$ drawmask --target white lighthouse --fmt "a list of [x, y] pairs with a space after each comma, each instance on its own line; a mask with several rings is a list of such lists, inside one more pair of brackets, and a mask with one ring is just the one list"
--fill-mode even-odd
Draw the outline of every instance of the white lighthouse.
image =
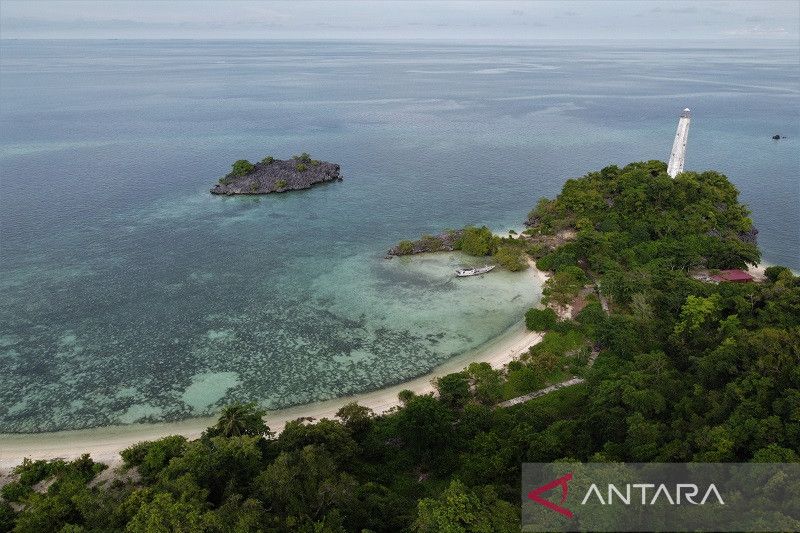
[[668, 165], [667, 172], [671, 178], [675, 178], [676, 175], [682, 172], [684, 167], [686, 147], [690, 122], [690, 108], [685, 108], [680, 115], [679, 121], [671, 153]]

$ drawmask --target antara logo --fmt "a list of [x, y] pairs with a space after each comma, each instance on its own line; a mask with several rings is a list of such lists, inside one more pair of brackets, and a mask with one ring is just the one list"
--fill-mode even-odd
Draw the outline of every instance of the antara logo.
[[528, 494], [528, 498], [543, 506], [556, 512], [568, 518], [572, 518], [573, 514], [569, 509], [562, 507], [542, 498], [540, 495], [560, 485], [562, 489], [561, 505], [566, 501], [568, 494], [568, 483], [574, 475], [570, 472], [560, 478], [552, 481], [533, 490]]
[[[586, 505], [593, 495], [601, 505], [611, 505], [616, 503], [627, 505], [640, 501], [642, 505], [655, 505], [660, 498], [672, 505], [679, 505], [686, 503], [697, 505], [706, 504], [712, 497], [721, 505], [726, 505], [721, 495], [713, 483], [709, 485], [700, 501], [694, 501], [700, 492], [700, 488], [695, 484], [676, 484], [672, 492], [665, 484], [637, 483], [624, 485], [624, 491], [612, 483], [607, 485], [607, 496], [605, 500], [597, 484], [592, 483], [581, 501], [579, 505]], [[571, 510], [563, 506], [568, 496], [568, 483], [574, 478], [571, 472], [546, 484], [536, 488], [528, 493], [528, 498], [539, 504], [568, 518], [574, 517]], [[542, 497], [541, 494], [561, 486], [561, 500], [558, 505]], [[632, 491], [640, 491], [640, 499], [632, 499]], [[652, 497], [648, 498], [648, 489], [653, 489]]]

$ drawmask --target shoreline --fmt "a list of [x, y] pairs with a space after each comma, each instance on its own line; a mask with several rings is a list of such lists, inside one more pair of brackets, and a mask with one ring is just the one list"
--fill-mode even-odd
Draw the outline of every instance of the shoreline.
[[[157, 439], [170, 435], [182, 435], [190, 439], [198, 438], [203, 430], [215, 422], [217, 417], [201, 417], [175, 422], [106, 426], [88, 429], [41, 433], [0, 434], [0, 476], [22, 462], [24, 458], [39, 459], [73, 459], [89, 453], [94, 461], [107, 464], [113, 468], [121, 464], [120, 451], [138, 442]], [[540, 333], [528, 331], [522, 319], [496, 337], [473, 349], [449, 359], [426, 374], [402, 383], [363, 393], [295, 406], [268, 412], [264, 420], [273, 432], [280, 433], [288, 421], [303, 417], [332, 419], [341, 407], [352, 402], [370, 408], [377, 414], [383, 414], [400, 405], [398, 397], [399, 392], [406, 389], [418, 394], [426, 394], [434, 392], [432, 380], [447, 374], [459, 371], [473, 362], [487, 362], [494, 368], [501, 368], [540, 341], [542, 337]], [[521, 273], [531, 277], [532, 281], [541, 284], [547, 279], [548, 275], [532, 266], [528, 271]]]

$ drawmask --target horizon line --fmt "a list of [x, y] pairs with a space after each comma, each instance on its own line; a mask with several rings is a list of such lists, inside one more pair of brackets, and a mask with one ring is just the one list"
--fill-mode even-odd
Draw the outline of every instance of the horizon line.
[[0, 41], [63, 41], [67, 40], [82, 41], [114, 41], [118, 40], [137, 41], [163, 41], [167, 40], [186, 41], [311, 41], [319, 42], [330, 41], [343, 41], [354, 42], [358, 41], [375, 42], [405, 42], [412, 41], [510, 43], [549, 42], [597, 42], [601, 41], [614, 42], [651, 42], [658, 43], [669, 42], [673, 44], [677, 42], [687, 43], [698, 42], [739, 43], [769, 43], [796, 44], [798, 37], [752, 37], [745, 39], [736, 37], [697, 38], [693, 39], [679, 38], [670, 38], [622, 37], [564, 37], [516, 38], [500, 39], [496, 38], [444, 37], [396, 37], [392, 38], [370, 37], [323, 37], [319, 38], [301, 37], [220, 37], [216, 36], [202, 37], [48, 37], [0, 37]]

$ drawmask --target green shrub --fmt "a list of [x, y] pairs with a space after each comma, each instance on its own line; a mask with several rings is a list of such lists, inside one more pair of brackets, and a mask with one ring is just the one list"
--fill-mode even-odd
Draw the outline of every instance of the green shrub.
[[582, 331], [588, 336], [595, 339], [598, 331], [605, 323], [606, 315], [598, 299], [592, 294], [587, 300], [587, 304], [578, 314], [575, 318], [576, 322], [580, 325]]
[[543, 297], [542, 301], [546, 304], [554, 303], [560, 307], [564, 307], [570, 304], [584, 286], [588, 279], [583, 270], [574, 265], [562, 267], [551, 277], [545, 283], [542, 292]]
[[286, 186], [287, 188], [288, 183], [287, 181], [283, 179], [280, 179], [276, 181], [275, 185], [277, 189], [284, 189]]
[[532, 331], [546, 331], [554, 328], [557, 322], [558, 318], [556, 314], [552, 309], [548, 308], [541, 309], [531, 308], [525, 313], [525, 319], [527, 328]]
[[539, 259], [547, 253], [547, 251], [544, 245], [538, 244], [530, 244], [524, 251], [531, 257], [535, 259]]
[[319, 166], [321, 162], [318, 160], [311, 160], [310, 163], [313, 166]]
[[266, 165], [270, 165], [275, 161], [274, 157], [270, 156], [268, 156], [263, 159], [262, 160], [261, 162]]
[[579, 267], [574, 265], [559, 267], [556, 272], [567, 275], [573, 280], [581, 285], [586, 284], [589, 280], [584, 270]]
[[12, 531], [15, 521], [15, 514], [14, 510], [9, 503], [0, 500], [0, 531]]
[[500, 246], [493, 256], [495, 261], [500, 265], [508, 270], [513, 272], [520, 271], [527, 268], [527, 263], [522, 260], [520, 250], [515, 247], [507, 246]]
[[302, 163], [297, 163], [299, 164], [296, 164], [295, 168], [297, 172], [304, 172], [307, 170], [307, 166], [306, 165]]
[[19, 502], [21, 501], [30, 494], [33, 493], [33, 489], [28, 485], [17, 482], [12, 482], [5, 485], [0, 491], [0, 495], [8, 502]]
[[28, 486], [32, 486], [53, 475], [58, 471], [63, 469], [67, 463], [59, 459], [49, 462], [45, 460], [39, 460], [33, 461], [25, 457], [22, 463], [14, 469], [14, 473], [19, 475], [19, 482], [24, 485]]
[[150, 441], [144, 441], [135, 444], [121, 451], [120, 455], [123, 461], [123, 465], [128, 468], [140, 465], [147, 453], [153, 443]]
[[247, 160], [237, 160], [232, 166], [232, 170], [230, 175], [237, 176], [243, 176], [248, 174], [254, 170], [254, 165]]
[[313, 162], [309, 154], [305, 152], [304, 151], [301, 155], [297, 155], [293, 156], [293, 159], [300, 161], [304, 163], [309, 163]]
[[572, 242], [559, 247], [555, 250], [540, 257], [537, 261], [537, 266], [540, 270], [553, 271], [566, 266], [574, 266], [578, 259], [576, 248]]
[[398, 399], [405, 405], [406, 405], [417, 396], [413, 391], [407, 389], [403, 389], [398, 394]]
[[[544, 381], [541, 370], [530, 366], [519, 364], [508, 364], [508, 370], [507, 379], [503, 386], [503, 396], [508, 399], [542, 388]], [[518, 363], [516, 360], [511, 363]]]
[[413, 242], [409, 240], [402, 240], [398, 245], [398, 250], [401, 255], [408, 255], [413, 253]]
[[764, 273], [767, 278], [772, 282], [777, 281], [782, 272], [792, 272], [787, 267], [775, 265], [774, 266], [770, 266], [765, 269]]
[[422, 236], [420, 240], [425, 249], [431, 252], [441, 251], [443, 245], [442, 241], [437, 237], [428, 234]]
[[436, 380], [436, 387], [439, 392], [439, 400], [452, 408], [461, 408], [471, 398], [470, 386], [467, 376], [463, 371], [446, 375]]
[[166, 467], [172, 458], [182, 456], [188, 441], [182, 436], [173, 435], [151, 442], [142, 442], [134, 445], [120, 452], [124, 465], [128, 467], [137, 466], [139, 473], [145, 481], [154, 480], [158, 473]]
[[528, 350], [531, 357], [531, 361], [543, 361], [547, 355], [552, 356], [557, 360], [563, 356], [574, 356], [587, 354], [588, 350], [586, 340], [580, 331], [574, 328], [562, 332], [552, 331], [548, 331], [544, 336], [541, 342], [533, 346]]
[[490, 254], [491, 250], [493, 236], [490, 230], [485, 226], [479, 228], [472, 226], [468, 226], [464, 228], [461, 238], [457, 241], [456, 247], [468, 255], [477, 256], [485, 256]]
[[470, 364], [466, 371], [473, 380], [475, 396], [476, 400], [485, 405], [493, 405], [502, 399], [503, 392], [501, 372], [492, 368], [488, 363], [483, 362]]
[[95, 463], [91, 458], [89, 454], [83, 454], [82, 456], [67, 463], [65, 463], [63, 471], [57, 472], [57, 478], [52, 485], [50, 490], [58, 492], [64, 487], [74, 486], [75, 483], [86, 484], [95, 478], [99, 473], [108, 468], [108, 465], [101, 463]]
[[348, 429], [352, 431], [355, 436], [360, 436], [369, 429], [372, 425], [374, 417], [374, 413], [370, 408], [360, 405], [356, 402], [351, 402], [339, 409], [335, 416], [340, 419]]
[[14, 468], [13, 473], [19, 476], [19, 479], [4, 486], [0, 493], [6, 501], [19, 502], [34, 492], [33, 486], [46, 479], [55, 478], [49, 490], [57, 492], [62, 486], [77, 483], [84, 484], [93, 479], [96, 474], [103, 470], [107, 466], [92, 461], [88, 454], [84, 454], [79, 458], [69, 462], [59, 459], [50, 461], [42, 460], [32, 461], [26, 458], [21, 465]]

